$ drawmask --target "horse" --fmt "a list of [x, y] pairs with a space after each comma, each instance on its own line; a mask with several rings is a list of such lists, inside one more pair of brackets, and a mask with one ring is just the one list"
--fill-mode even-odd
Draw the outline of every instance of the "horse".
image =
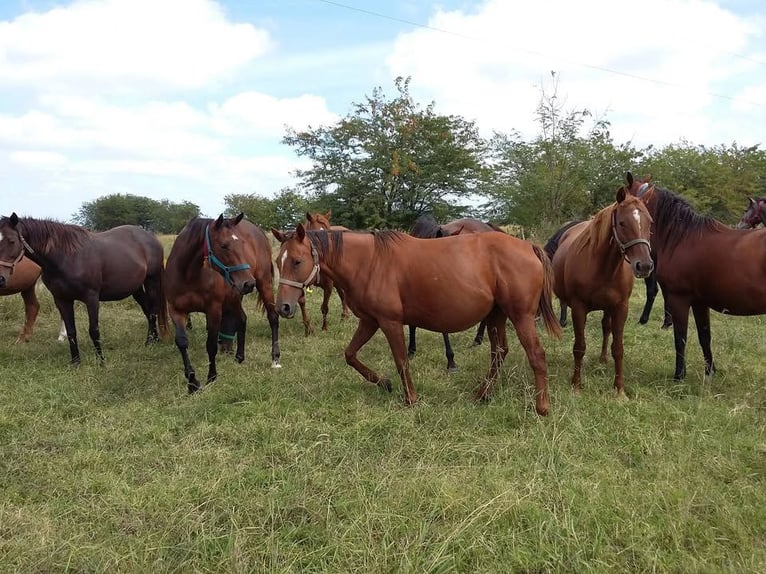
[[[25, 257], [18, 262], [4, 287], [0, 289], [0, 296], [6, 296], [20, 293], [24, 302], [25, 312], [25, 323], [15, 343], [28, 342], [31, 338], [40, 307], [35, 288], [38, 279], [41, 273], [40, 267]], [[4, 262], [0, 262], [0, 266], [4, 266]]]
[[629, 171], [626, 176], [629, 192], [643, 199], [654, 221], [651, 240], [657, 259], [656, 274], [673, 319], [674, 341], [676, 354], [674, 380], [684, 379], [686, 372], [685, 351], [690, 308], [693, 314], [704, 359], [706, 377], [712, 376], [715, 370], [711, 347], [710, 310], [732, 315], [745, 316], [766, 313], [766, 266], [753, 265], [753, 261], [762, 261], [766, 255], [766, 229], [740, 230], [730, 228], [712, 217], [700, 214], [684, 199], [673, 192], [635, 179]]
[[391, 381], [363, 364], [356, 354], [380, 328], [385, 334], [403, 385], [405, 405], [413, 405], [417, 400], [406, 351], [403, 324], [413, 325], [441, 333], [462, 331], [486, 317], [490, 342], [490, 362], [486, 377], [475, 391], [475, 399], [488, 399], [498, 371], [508, 351], [505, 324], [510, 317], [535, 377], [535, 409], [540, 416], [549, 412], [546, 359], [536, 329], [536, 317], [539, 312], [549, 333], [560, 337], [561, 330], [551, 306], [553, 276], [550, 262], [540, 247], [505, 234], [487, 233], [451, 236], [438, 241], [415, 238], [398, 231], [361, 232], [307, 231], [300, 223], [294, 232], [271, 231], [281, 244], [277, 260], [280, 267], [280, 282], [277, 293], [277, 308], [282, 317], [293, 318], [303, 292], [317, 272], [325, 273], [344, 290], [351, 310], [359, 317], [358, 326], [344, 353], [346, 362], [367, 380], [391, 392]]
[[[318, 274], [314, 281], [313, 285], [319, 286], [323, 291], [323, 299], [320, 307], [323, 319], [322, 324], [322, 331], [328, 331], [329, 300], [335, 286], [332, 280], [328, 277], [322, 274]], [[325, 214], [306, 212], [306, 216], [307, 220], [306, 229], [311, 230], [321, 230], [319, 229], [342, 231], [350, 230], [344, 226], [330, 225], [331, 210], [328, 210]], [[305, 335], [307, 336], [313, 333], [313, 328], [306, 310], [305, 297], [300, 300], [300, 306]], [[341, 304], [341, 320], [346, 319], [351, 313], [345, 300], [345, 295], [341, 289], [336, 288]]]
[[751, 229], [756, 228], [759, 224], [763, 224], [766, 228], [766, 197], [762, 197], [755, 199], [749, 197], [748, 200], [749, 203], [736, 227], [738, 229]]
[[157, 322], [163, 335], [167, 334], [166, 308], [162, 285], [163, 263], [163, 247], [154, 235], [138, 226], [120, 226], [104, 232], [93, 233], [82, 227], [44, 219], [22, 218], [13, 213], [10, 217], [0, 218], [0, 261], [4, 262], [0, 268], [0, 288], [6, 284], [7, 278], [25, 255], [42, 269], [42, 280], [52, 295], [66, 327], [72, 365], [80, 365], [80, 357], [74, 315], [74, 300], [84, 301], [87, 309], [89, 321], [89, 334], [99, 360], [104, 361], [100, 338], [99, 302], [120, 300], [132, 295], [139, 304], [147, 319], [148, 329], [146, 344], [158, 341]]
[[[493, 224], [472, 218], [465, 218], [452, 221], [445, 224], [439, 225], [431, 215], [422, 215], [416, 221], [409, 233], [414, 237], [426, 239], [446, 237], [454, 235], [499, 231], [503, 230]], [[454, 354], [448, 333], [443, 333], [448, 372], [457, 372], [457, 367], [454, 361]], [[416, 326], [409, 325], [408, 357], [412, 358], [416, 352]], [[482, 344], [486, 325], [483, 319], [479, 324], [473, 343], [474, 347]]]
[[[658, 282], [654, 273], [650, 273], [647, 277], [644, 278], [646, 293], [646, 301], [638, 322], [641, 325], [648, 323], [650, 316], [656, 297], [659, 292]], [[582, 220], [574, 220], [566, 223], [561, 227], [548, 239], [543, 248], [552, 260], [559, 244], [566, 236], [572, 227], [582, 222]], [[565, 303], [560, 302], [560, 317], [559, 321], [562, 327], [566, 326], [567, 322], [567, 307]], [[666, 329], [672, 326], [672, 318], [665, 308], [664, 319], [661, 328]]]
[[216, 355], [224, 315], [228, 318], [224, 327], [236, 332], [237, 346], [234, 358], [241, 363], [245, 358], [244, 349], [247, 317], [242, 306], [242, 296], [255, 290], [258, 295], [258, 304], [265, 309], [271, 329], [272, 343], [271, 350], [272, 368], [280, 368], [280, 352], [278, 338], [279, 318], [275, 307], [273, 291], [273, 268], [271, 246], [264, 232], [252, 223], [244, 219], [241, 213], [234, 218], [228, 219], [220, 215], [217, 219], [195, 218], [188, 222], [176, 238], [167, 260], [165, 275], [165, 288], [170, 314], [175, 330], [175, 343], [181, 355], [189, 394], [193, 394], [202, 388], [188, 355], [187, 320], [190, 312], [204, 312], [206, 317], [207, 339], [206, 345], [209, 361], [206, 383], [213, 383], [217, 377]]
[[607, 343], [611, 332], [612, 340], [611, 350], [614, 363], [614, 386], [619, 398], [625, 398], [623, 371], [623, 332], [629, 309], [629, 301], [635, 277], [642, 278], [648, 276], [654, 268], [649, 241], [651, 218], [642, 200], [626, 194], [626, 188], [620, 187], [616, 195], [616, 202], [595, 214], [591, 220], [572, 226], [560, 243], [553, 257], [554, 291], [561, 301], [572, 308], [572, 319], [575, 337], [573, 346], [574, 368], [571, 380], [572, 387], [578, 392], [581, 388], [581, 370], [586, 347], [585, 338], [585, 325], [589, 311], [603, 310], [602, 328], [603, 338], [600, 361], [606, 362]]

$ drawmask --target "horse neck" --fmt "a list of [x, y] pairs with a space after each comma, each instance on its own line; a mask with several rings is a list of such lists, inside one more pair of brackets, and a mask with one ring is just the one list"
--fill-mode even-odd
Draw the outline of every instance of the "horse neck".
[[[338, 256], [337, 249], [333, 239], [332, 233], [329, 233], [328, 241], [329, 247], [326, 253], [319, 252], [318, 257], [321, 272], [325, 274], [342, 287], [353, 283], [359, 274], [366, 275], [374, 259], [374, 238], [372, 234], [356, 233], [344, 233], [342, 237], [343, 249], [342, 256]], [[360, 261], [365, 263], [360, 265]]]
[[[32, 218], [22, 218], [20, 222], [19, 230], [27, 243], [35, 253], [27, 253], [27, 257], [44, 269], [56, 264], [62, 259], [70, 255], [84, 240], [84, 235], [88, 233], [83, 229], [78, 227], [56, 222], [39, 220]], [[56, 232], [57, 237], [52, 236], [52, 231]]]
[[194, 234], [190, 233], [188, 244], [178, 255], [178, 267], [181, 269], [184, 276], [189, 277], [198, 276], [202, 271], [205, 259], [204, 252], [205, 238], [204, 231], [206, 227], [202, 226], [199, 230], [195, 230]]

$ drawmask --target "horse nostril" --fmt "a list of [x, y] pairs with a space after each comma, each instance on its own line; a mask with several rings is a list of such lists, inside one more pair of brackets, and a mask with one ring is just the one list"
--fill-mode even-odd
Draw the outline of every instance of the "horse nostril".
[[0, 288], [1, 288], [5, 287], [6, 281], [4, 277], [0, 276]]
[[285, 303], [281, 306], [280, 311], [280, 313], [284, 316], [289, 316], [290, 314], [291, 308], [290, 304], [286, 303]]
[[245, 282], [243, 285], [243, 293], [246, 294], [251, 293], [254, 289], [254, 283], [252, 282]]

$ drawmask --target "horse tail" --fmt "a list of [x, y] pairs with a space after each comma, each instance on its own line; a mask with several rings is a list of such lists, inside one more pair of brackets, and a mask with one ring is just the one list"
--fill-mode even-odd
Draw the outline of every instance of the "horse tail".
[[159, 277], [159, 286], [160, 308], [158, 319], [159, 330], [161, 338], [166, 338], [169, 336], [168, 321], [168, 307], [164, 289], [164, 279], [165, 269], [163, 263]]
[[538, 308], [538, 313], [542, 318], [548, 334], [557, 338], [561, 336], [562, 330], [558, 319], [552, 307], [554, 275], [552, 263], [545, 251], [540, 246], [533, 244], [533, 249], [535, 254], [542, 264], [543, 270], [543, 285]]

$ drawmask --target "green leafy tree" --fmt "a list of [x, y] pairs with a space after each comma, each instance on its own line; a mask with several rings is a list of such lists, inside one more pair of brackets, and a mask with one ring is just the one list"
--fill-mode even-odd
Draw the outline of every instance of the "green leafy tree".
[[298, 222], [305, 219], [305, 214], [309, 206], [307, 200], [298, 191], [288, 188], [283, 188], [275, 197], [271, 198], [255, 194], [233, 194], [225, 196], [226, 212], [229, 217], [241, 212], [245, 214], [249, 220], [265, 229], [273, 227], [280, 229], [286, 229], [294, 227]]
[[97, 231], [106, 230], [124, 224], [136, 225], [157, 233], [178, 233], [191, 218], [199, 215], [199, 206], [187, 201], [177, 204], [166, 200], [158, 201], [150, 198], [126, 194], [110, 194], [84, 203], [73, 217], [74, 221], [81, 225]]
[[474, 124], [459, 117], [440, 115], [435, 112], [433, 103], [423, 108], [414, 102], [409, 92], [409, 79], [395, 79], [397, 97], [387, 99], [381, 88], [376, 88], [362, 103], [354, 104], [353, 112], [335, 124], [299, 132], [289, 129], [282, 142], [295, 148], [297, 155], [312, 160], [312, 168], [297, 171], [302, 187], [311, 194], [312, 202], [321, 209], [333, 209], [333, 222], [353, 228], [408, 228], [423, 212], [432, 212], [437, 217], [444, 219], [464, 214], [473, 194], [479, 192], [482, 179], [482, 160], [485, 144]]

